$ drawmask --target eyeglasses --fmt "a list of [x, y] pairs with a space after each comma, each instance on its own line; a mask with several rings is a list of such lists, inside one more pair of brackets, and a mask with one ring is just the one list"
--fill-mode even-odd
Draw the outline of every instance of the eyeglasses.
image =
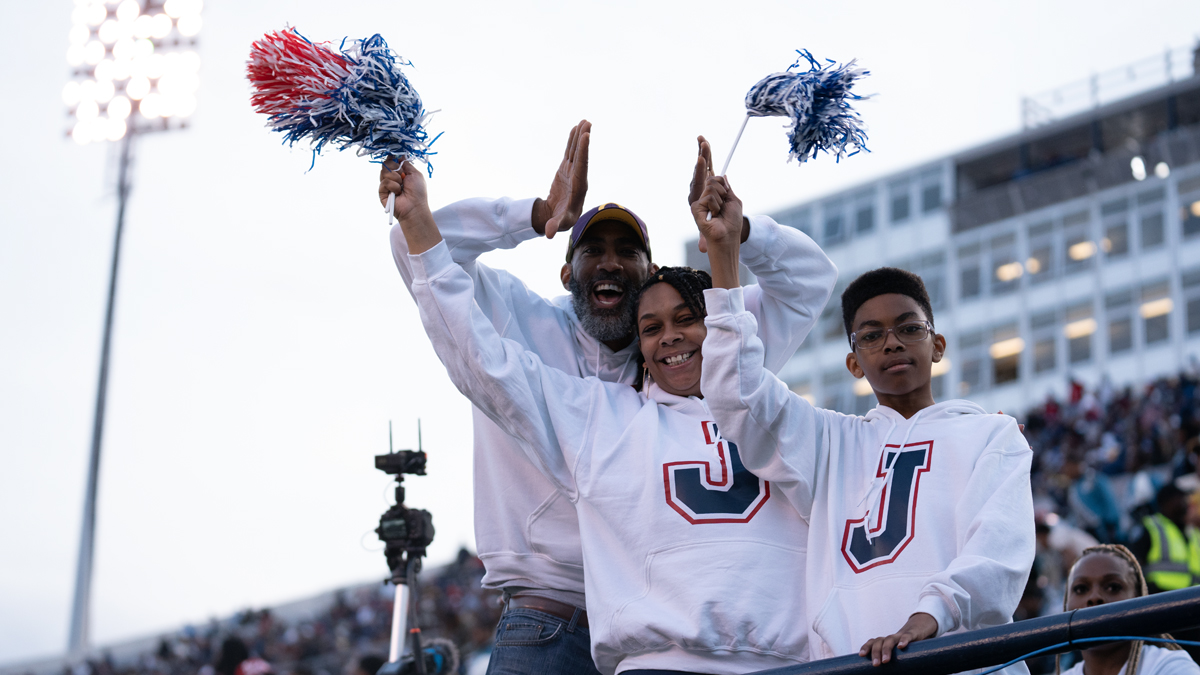
[[934, 326], [928, 321], [921, 320], [901, 324], [892, 328], [866, 328], [851, 334], [850, 337], [852, 350], [872, 351], [881, 348], [886, 341], [888, 333], [893, 333], [902, 344], [910, 344], [926, 340], [932, 332]]

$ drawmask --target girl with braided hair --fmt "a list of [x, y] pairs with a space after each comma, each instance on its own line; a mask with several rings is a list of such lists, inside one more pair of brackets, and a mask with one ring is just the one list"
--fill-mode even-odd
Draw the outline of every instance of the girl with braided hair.
[[[1133, 554], [1123, 545], [1105, 544], [1086, 548], [1070, 570], [1064, 600], [1064, 611], [1093, 606], [1148, 595], [1148, 588], [1140, 566]], [[1056, 672], [1065, 675], [1200, 675], [1200, 667], [1176, 645], [1152, 646], [1140, 640], [1103, 644], [1083, 650], [1083, 660], [1063, 673], [1056, 661]], [[1170, 639], [1168, 634], [1159, 637]]]

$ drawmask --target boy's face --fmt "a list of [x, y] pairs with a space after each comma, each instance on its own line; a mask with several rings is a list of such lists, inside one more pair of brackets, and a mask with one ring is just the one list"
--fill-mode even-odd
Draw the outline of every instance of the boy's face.
[[[925, 339], [918, 342], [902, 343], [893, 332], [887, 332], [882, 345], [872, 350], [857, 347], [847, 355], [846, 366], [856, 378], [866, 377], [877, 396], [903, 396], [928, 386], [931, 378], [932, 363], [940, 361], [945, 351], [945, 338], [933, 332]], [[884, 330], [915, 321], [929, 320], [918, 303], [910, 296], [899, 294], [883, 294], [870, 299], [858, 308], [851, 326], [852, 333], [873, 329]]]

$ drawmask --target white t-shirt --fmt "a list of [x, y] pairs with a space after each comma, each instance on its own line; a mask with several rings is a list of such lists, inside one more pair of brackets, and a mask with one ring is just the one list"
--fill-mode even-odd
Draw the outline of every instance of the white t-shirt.
[[[1141, 660], [1136, 675], [1200, 675], [1200, 667], [1192, 659], [1186, 651], [1178, 650], [1171, 650], [1156, 646], [1146, 645], [1142, 647]], [[1079, 661], [1062, 675], [1084, 675], [1084, 662]], [[1123, 666], [1117, 675], [1125, 675], [1127, 667]]]

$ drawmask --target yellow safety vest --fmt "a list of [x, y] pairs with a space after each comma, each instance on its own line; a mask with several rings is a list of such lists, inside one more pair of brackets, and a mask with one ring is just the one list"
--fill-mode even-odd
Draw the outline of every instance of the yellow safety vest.
[[1187, 539], [1174, 523], [1160, 513], [1143, 518], [1143, 523], [1150, 537], [1151, 543], [1144, 572], [1147, 581], [1162, 590], [1176, 590], [1189, 587], [1200, 581], [1200, 532], [1189, 526]]

